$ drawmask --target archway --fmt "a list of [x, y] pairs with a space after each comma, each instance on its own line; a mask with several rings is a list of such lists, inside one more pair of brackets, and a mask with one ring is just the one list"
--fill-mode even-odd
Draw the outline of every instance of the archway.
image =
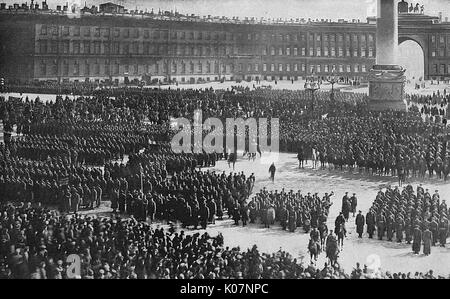
[[426, 54], [420, 43], [412, 39], [403, 38], [399, 40], [398, 55], [398, 64], [402, 66], [406, 69], [406, 78], [413, 83], [421, 78], [424, 79], [426, 78], [425, 69], [425, 62]]

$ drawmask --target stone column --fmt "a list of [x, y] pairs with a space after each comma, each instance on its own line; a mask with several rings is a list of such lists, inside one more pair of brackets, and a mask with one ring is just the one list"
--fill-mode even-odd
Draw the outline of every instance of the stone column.
[[390, 109], [401, 110], [406, 110], [406, 106], [403, 101], [404, 95], [404, 87], [406, 79], [404, 75], [405, 70], [400, 66], [397, 65], [398, 46], [398, 5], [397, 0], [378, 0], [378, 11], [376, 41], [376, 62], [369, 74], [369, 97], [371, 110], [386, 110]]
[[376, 35], [376, 61], [377, 65], [397, 65], [398, 41], [398, 6], [396, 0], [378, 0], [377, 34]]

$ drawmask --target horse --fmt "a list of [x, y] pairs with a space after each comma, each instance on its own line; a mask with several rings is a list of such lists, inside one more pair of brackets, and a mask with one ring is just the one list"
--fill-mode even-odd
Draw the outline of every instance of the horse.
[[319, 154], [319, 158], [321, 166], [322, 171], [324, 168], [325, 170], [326, 157], [326, 153], [325, 155], [324, 151], [320, 151]]
[[312, 168], [315, 169], [316, 169], [319, 162], [319, 156], [318, 151], [314, 148], [312, 148], [312, 161], [313, 165]]
[[338, 258], [339, 250], [337, 245], [336, 240], [334, 236], [330, 236], [334, 239], [332, 241], [328, 241], [327, 239], [326, 253], [326, 257], [329, 259], [329, 263], [332, 267], [333, 266], [336, 264]]
[[336, 233], [337, 237], [337, 243], [339, 248], [342, 249], [343, 247], [344, 238], [346, 234], [346, 230], [344, 224], [340, 224], [338, 228]]
[[[308, 250], [310, 254], [311, 264], [315, 264], [317, 262], [317, 258], [320, 252], [320, 244], [312, 239], [310, 239], [309, 242], [308, 246]], [[314, 257], [314, 261], [313, 259]]]
[[311, 225], [310, 219], [306, 218], [304, 221], [303, 226], [303, 228], [306, 234], [307, 233], [310, 231]]
[[320, 244], [322, 248], [324, 245], [328, 230], [328, 228], [326, 224], [325, 223], [321, 223], [318, 228], [318, 229], [320, 236]]

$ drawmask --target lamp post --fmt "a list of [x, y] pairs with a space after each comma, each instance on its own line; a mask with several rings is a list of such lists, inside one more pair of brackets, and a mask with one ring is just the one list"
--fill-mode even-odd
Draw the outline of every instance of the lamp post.
[[314, 108], [315, 92], [320, 89], [320, 86], [315, 80], [313, 73], [309, 80], [307, 79], [304, 86], [305, 90], [311, 91], [311, 109], [313, 115], [314, 113]]
[[338, 81], [336, 77], [335, 70], [333, 67], [331, 74], [327, 80], [331, 85], [332, 87], [330, 97], [331, 101], [334, 101], [334, 83], [335, 85]]
[[333, 68], [331, 74], [328, 79], [327, 81], [331, 84], [332, 87], [330, 95], [330, 103], [334, 111], [335, 105], [335, 101], [334, 86], [338, 81], [337, 76], [336, 78], [335, 68]]

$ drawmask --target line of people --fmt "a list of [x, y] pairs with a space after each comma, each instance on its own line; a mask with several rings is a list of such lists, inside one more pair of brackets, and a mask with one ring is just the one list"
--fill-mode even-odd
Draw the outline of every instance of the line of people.
[[447, 239], [449, 235], [449, 222], [448, 217], [449, 211], [445, 200], [441, 200], [440, 195], [436, 189], [435, 194], [430, 194], [428, 189], [424, 189], [421, 185], [417, 186], [416, 190], [410, 185], [408, 185], [401, 189], [397, 187], [393, 189], [389, 186], [384, 192], [380, 190], [365, 217], [360, 211], [355, 220], [356, 228], [359, 238], [363, 237], [365, 225], [367, 228], [368, 239], [376, 237], [380, 240], [386, 239], [388, 241], [411, 244], [413, 252], [417, 255], [421, 250], [423, 244], [423, 254], [430, 255], [432, 246], [438, 246], [445, 247]]

